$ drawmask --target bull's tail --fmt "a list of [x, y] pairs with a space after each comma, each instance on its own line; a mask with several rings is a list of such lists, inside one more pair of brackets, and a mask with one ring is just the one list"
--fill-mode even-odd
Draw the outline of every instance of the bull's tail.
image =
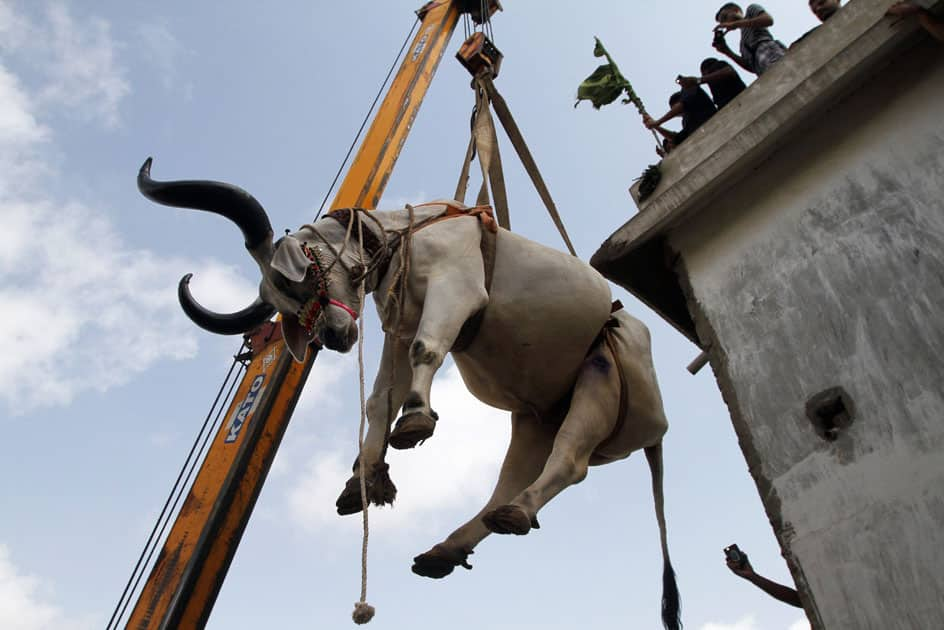
[[655, 507], [660, 533], [663, 563], [662, 621], [666, 630], [680, 630], [682, 626], [680, 615], [680, 599], [673, 568], [671, 564], [668, 550], [666, 525], [664, 509], [662, 441], [657, 444], [644, 449], [651, 473]]

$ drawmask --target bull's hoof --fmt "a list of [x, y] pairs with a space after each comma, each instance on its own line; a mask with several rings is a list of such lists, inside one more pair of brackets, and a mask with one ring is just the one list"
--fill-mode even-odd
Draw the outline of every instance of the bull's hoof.
[[505, 534], [526, 535], [532, 528], [532, 524], [537, 525], [536, 520], [532, 520], [521, 508], [514, 505], [504, 505], [484, 515], [482, 520], [485, 525], [491, 532], [499, 534]]
[[413, 448], [432, 436], [435, 429], [436, 419], [421, 412], [416, 412], [400, 417], [389, 437], [389, 444], [392, 448], [400, 450]]
[[[368, 473], [366, 481], [366, 487], [368, 499], [371, 503], [378, 506], [387, 505], [392, 505], [396, 496], [396, 488], [388, 474], [389, 466], [385, 463], [378, 463], [373, 466]], [[346, 482], [345, 487], [336, 501], [336, 507], [339, 515], [349, 515], [359, 512], [363, 509], [360, 488], [360, 477], [355, 474]]]
[[474, 552], [469, 550], [448, 547], [442, 544], [437, 544], [429, 551], [415, 557], [412, 567], [412, 572], [418, 575], [436, 579], [440, 579], [450, 574], [456, 566], [461, 566], [467, 569], [473, 568], [467, 561], [467, 557]]

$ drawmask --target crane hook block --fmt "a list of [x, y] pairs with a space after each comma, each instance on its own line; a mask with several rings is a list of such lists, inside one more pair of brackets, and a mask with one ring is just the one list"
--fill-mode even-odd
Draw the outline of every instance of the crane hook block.
[[[457, 2], [462, 13], [469, 13], [474, 23], [479, 25], [484, 23], [493, 15], [497, 12], [503, 10], [499, 0], [488, 0], [484, 2], [481, 0], [453, 0]], [[482, 11], [484, 5], [487, 5], [487, 15], [483, 16]]]
[[464, 42], [456, 56], [459, 61], [474, 77], [483, 72], [488, 72], [493, 79], [498, 76], [503, 55], [487, 37], [481, 32], [475, 32]]

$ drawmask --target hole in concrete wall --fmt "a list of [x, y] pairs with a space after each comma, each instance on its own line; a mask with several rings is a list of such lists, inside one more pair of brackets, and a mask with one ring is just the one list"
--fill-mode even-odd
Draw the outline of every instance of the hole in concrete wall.
[[826, 441], [835, 441], [839, 436], [840, 432], [851, 426], [855, 416], [853, 401], [847, 392], [841, 387], [832, 387], [813, 396], [806, 402], [806, 414], [818, 435]]

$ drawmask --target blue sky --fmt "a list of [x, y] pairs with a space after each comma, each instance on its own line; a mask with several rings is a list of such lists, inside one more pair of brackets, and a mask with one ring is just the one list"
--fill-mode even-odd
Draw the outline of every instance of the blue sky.
[[[176, 306], [176, 281], [194, 271], [194, 294], [214, 308], [240, 307], [253, 298], [258, 274], [233, 228], [216, 217], [155, 206], [138, 195], [133, 180], [143, 159], [153, 154], [157, 178], [213, 178], [239, 184], [263, 202], [277, 231], [310, 221], [413, 18], [414, 2], [386, 1], [260, 3], [236, 0], [226, 5], [181, 2], [0, 0], [0, 322], [5, 333], [0, 410], [0, 627], [19, 630], [103, 628], [238, 344], [197, 330]], [[434, 384], [433, 401], [443, 420], [434, 439], [414, 452], [391, 454], [392, 473], [401, 493], [394, 509], [372, 510], [369, 599], [378, 609], [373, 628], [567, 629], [608, 625], [657, 629], [661, 563], [647, 467], [639, 455], [592, 472], [542, 511], [542, 529], [524, 537], [491, 537], [477, 548], [472, 569], [435, 582], [410, 574], [410, 562], [476, 512], [491, 491], [510, 430], [505, 416], [470, 399], [449, 363]], [[576, 87], [596, 66], [592, 36], [600, 36], [653, 114], [662, 115], [676, 75], [694, 73], [709, 49], [715, 4], [692, 0], [669, 3], [585, 2], [572, 4], [509, 0], [494, 22], [495, 41], [506, 57], [498, 83], [530, 145], [582, 258], [586, 258], [635, 211], [626, 189], [655, 157], [652, 139], [632, 107], [572, 108]], [[360, 520], [335, 516], [333, 504], [354, 456], [358, 421], [356, 357], [323, 354], [315, 367], [210, 620], [211, 629], [345, 627], [359, 591]], [[737, 541], [759, 572], [787, 584], [790, 580], [709, 368], [693, 378], [684, 369], [698, 350], [621, 289], [613, 293], [650, 326], [670, 428], [665, 444], [667, 518], [686, 625], [699, 630], [796, 630], [807, 627], [800, 612], [772, 600], [725, 569], [721, 548]], [[390, 208], [451, 195], [466, 146], [472, 96], [466, 71], [451, 58], [461, 41], [454, 37], [380, 206]], [[559, 238], [507, 142], [502, 146], [514, 229], [529, 237], [560, 248]], [[775, 19], [774, 34], [789, 43], [817, 23], [804, 1], [765, 2]], [[375, 369], [380, 345], [377, 321], [367, 318], [368, 379]]]

